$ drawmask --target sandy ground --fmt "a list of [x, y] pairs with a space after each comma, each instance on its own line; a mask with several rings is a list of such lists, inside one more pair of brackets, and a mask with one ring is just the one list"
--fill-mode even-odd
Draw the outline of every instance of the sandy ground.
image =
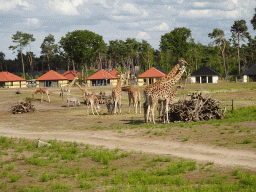
[[97, 146], [103, 146], [112, 149], [117, 148], [128, 151], [134, 150], [140, 152], [147, 153], [160, 154], [171, 155], [175, 156], [199, 161], [214, 162], [215, 165], [222, 167], [240, 168], [243, 169], [256, 170], [256, 156], [255, 152], [222, 148], [202, 145], [196, 144], [188, 144], [184, 142], [168, 141], [161, 139], [162, 140], [147, 138], [142, 138], [136, 137], [137, 133], [132, 130], [124, 130], [125, 134], [121, 135], [113, 131], [79, 131], [49, 132], [39, 132], [27, 131], [16, 129], [5, 128], [4, 126], [0, 126], [0, 134], [3, 136], [23, 138], [32, 139], [39, 139], [45, 141], [53, 139], [64, 141], [74, 141], [92, 145]]
[[[27, 130], [25, 125], [18, 124], [15, 126], [11, 126], [15, 124], [14, 119], [10, 119], [10, 126], [0, 121], [0, 135], [4, 136], [31, 139], [39, 139], [45, 141], [53, 139], [64, 141], [74, 141], [97, 146], [103, 146], [111, 149], [118, 148], [122, 150], [131, 151], [131, 150], [140, 151], [144, 153], [162, 154], [175, 156], [199, 161], [214, 162], [215, 165], [222, 167], [227, 167], [247, 169], [256, 171], [256, 153], [253, 151], [239, 150], [193, 143], [189, 142], [189, 143], [178, 141], [172, 141], [161, 138], [140, 137], [138, 133], [141, 130], [134, 130], [130, 129], [126, 130], [122, 130], [124, 134], [117, 133], [117, 131], [111, 130], [99, 130], [95, 131], [89, 130], [79, 130], [74, 131], [68, 130], [59, 131], [53, 130], [49, 131]], [[65, 101], [59, 101], [59, 98], [55, 101], [60, 103], [53, 105], [46, 102], [42, 103], [38, 102], [33, 102], [36, 106], [37, 111], [52, 110], [60, 110], [65, 109]], [[15, 102], [4, 99], [8, 101], [0, 101], [0, 115], [6, 112]], [[52, 93], [56, 95], [60, 93], [57, 91]], [[19, 119], [18, 115], [16, 120]], [[28, 122], [29, 118], [26, 119]]]

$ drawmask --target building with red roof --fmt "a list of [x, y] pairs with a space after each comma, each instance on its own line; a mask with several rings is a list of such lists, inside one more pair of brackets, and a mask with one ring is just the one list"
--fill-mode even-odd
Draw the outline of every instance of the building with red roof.
[[69, 83], [68, 78], [56, 72], [56, 71], [51, 70], [49, 71], [40, 77], [36, 79], [36, 87], [62, 87], [68, 84]]
[[[64, 77], [65, 75], [66, 79], [67, 77], [70, 82], [74, 80], [75, 76], [74, 70], [70, 70], [66, 71], [63, 75]], [[81, 78], [81, 73], [77, 71], [76, 72], [76, 77]]]
[[144, 85], [148, 85], [155, 82], [160, 78], [166, 75], [165, 73], [153, 67], [151, 68], [142, 74], [138, 76], [138, 85], [140, 86]]
[[26, 88], [26, 81], [25, 79], [20, 77], [16, 75], [6, 71], [2, 71], [1, 73], [0, 71], [0, 87], [9, 88]]
[[114, 76], [107, 72], [103, 69], [102, 69], [98, 71], [88, 78], [87, 79], [87, 83], [88, 87], [93, 86], [98, 86], [113, 85], [115, 86], [117, 82], [118, 77], [116, 76]]
[[117, 77], [118, 71], [117, 72], [114, 68], [110, 73], [109, 71], [110, 74], [116, 77]]

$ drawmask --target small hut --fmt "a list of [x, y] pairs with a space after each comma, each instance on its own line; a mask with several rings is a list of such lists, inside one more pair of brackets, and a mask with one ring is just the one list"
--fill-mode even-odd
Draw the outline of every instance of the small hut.
[[36, 86], [37, 88], [42, 87], [62, 87], [68, 84], [69, 83], [68, 78], [56, 72], [56, 71], [51, 70], [49, 71], [40, 77], [36, 79]]
[[25, 79], [6, 71], [2, 71], [1, 73], [0, 71], [0, 87], [5, 88], [26, 88], [26, 81]]
[[242, 73], [243, 79], [242, 77], [242, 82], [248, 82], [250, 77], [255, 83], [256, 81], [256, 64], [255, 64], [249, 68], [244, 72]]
[[102, 86], [111, 85], [116, 86], [118, 77], [116, 76], [114, 76], [107, 72], [103, 69], [102, 69], [98, 71], [88, 78], [87, 79], [87, 85], [88, 87], [93, 86]]
[[162, 72], [159, 70], [153, 67], [151, 68], [142, 74], [138, 76], [138, 86], [148, 85], [153, 83], [157, 81], [160, 78], [166, 75], [166, 73]]
[[211, 68], [208, 66], [202, 65], [204, 66], [202, 66], [197, 70], [192, 73], [191, 73], [190, 77], [191, 79], [191, 83], [216, 83], [218, 82], [218, 78], [219, 74]]

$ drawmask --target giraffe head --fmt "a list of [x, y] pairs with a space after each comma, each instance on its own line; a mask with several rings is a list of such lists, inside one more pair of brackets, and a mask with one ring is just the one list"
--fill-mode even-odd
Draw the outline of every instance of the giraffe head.
[[188, 64], [185, 60], [185, 59], [180, 57], [178, 60], [180, 66], [187, 66]]

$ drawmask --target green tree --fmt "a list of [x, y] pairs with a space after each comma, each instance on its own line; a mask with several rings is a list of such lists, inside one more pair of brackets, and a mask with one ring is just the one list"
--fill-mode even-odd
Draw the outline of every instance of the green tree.
[[253, 24], [253, 29], [256, 30], [256, 8], [254, 8], [255, 12], [255, 13], [251, 21], [252, 26]]
[[3, 63], [5, 59], [5, 54], [2, 52], [0, 52], [0, 59], [1, 69], [3, 72]]
[[238, 52], [238, 64], [239, 68], [238, 70], [240, 75], [240, 59], [239, 55], [240, 41], [240, 37], [242, 41], [244, 41], [244, 37], [248, 37], [248, 33], [247, 31], [248, 29], [246, 25], [246, 21], [244, 20], [237, 20], [239, 21], [234, 21], [234, 23], [232, 27], [231, 28], [232, 38], [238, 42], [237, 46]]
[[228, 73], [225, 61], [225, 55], [226, 41], [223, 37], [224, 35], [224, 31], [220, 29], [216, 28], [215, 28], [212, 33], [209, 33], [208, 36], [209, 37], [212, 39], [215, 39], [213, 43], [217, 45], [218, 46], [220, 50], [222, 55], [222, 59], [225, 75], [225, 79], [227, 82], [228, 78]]
[[148, 69], [153, 66], [154, 66], [154, 50], [148, 42], [144, 40], [142, 40], [142, 43], [140, 45], [139, 50], [141, 58], [141, 62], [140, 62], [142, 66], [141, 66], [142, 68], [143, 66], [144, 70]]
[[190, 44], [189, 44], [188, 40], [191, 36], [191, 30], [184, 27], [182, 28], [176, 28], [172, 31], [169, 33], [164, 34], [166, 35], [161, 36], [160, 47], [161, 50], [164, 51], [171, 50], [171, 51], [175, 56], [180, 57], [184, 57], [184, 56], [190, 48]]
[[90, 31], [86, 30], [74, 30], [76, 31], [66, 33], [66, 36], [61, 38], [60, 43], [65, 52], [66, 52], [71, 60], [79, 64], [88, 63], [93, 59], [98, 49], [104, 45], [103, 37]]
[[25, 77], [25, 70], [23, 58], [22, 51], [24, 47], [25, 47], [32, 42], [35, 41], [35, 38], [33, 38], [33, 34], [29, 34], [18, 31], [17, 30], [16, 34], [13, 34], [12, 40], [13, 38], [13, 43], [17, 43], [17, 45], [15, 46], [9, 46], [9, 49], [12, 49], [13, 51], [17, 49], [18, 52], [20, 53], [22, 62], [23, 73], [24, 79]]
[[51, 56], [52, 56], [58, 52], [58, 45], [53, 43], [55, 42], [55, 40], [54, 36], [51, 34], [49, 34], [49, 35], [45, 37], [43, 42], [40, 47], [41, 49], [41, 54], [45, 55], [47, 59], [48, 63], [48, 68], [50, 72], [50, 63], [49, 61]]

